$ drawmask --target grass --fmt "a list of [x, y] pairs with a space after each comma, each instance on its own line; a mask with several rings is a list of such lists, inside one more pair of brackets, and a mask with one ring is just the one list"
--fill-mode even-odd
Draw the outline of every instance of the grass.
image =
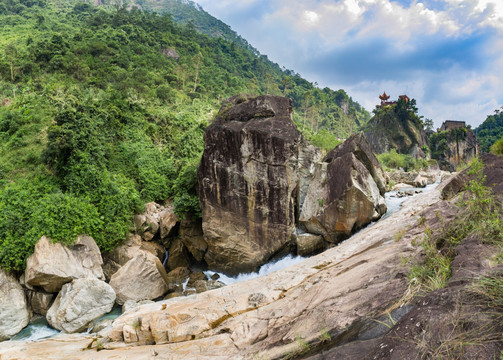
[[[495, 246], [498, 250], [492, 259], [497, 264], [503, 264], [503, 222], [501, 214], [501, 206], [490, 189], [484, 185], [483, 166], [480, 161], [475, 161], [468, 173], [476, 178], [467, 184], [466, 192], [458, 199], [458, 206], [463, 210], [460, 217], [449, 226], [437, 213], [442, 228], [440, 232], [435, 234], [428, 226], [425, 230], [423, 238], [416, 244], [422, 247], [425, 255], [422, 263], [411, 265], [409, 275], [409, 287], [405, 296], [409, 301], [415, 296], [444, 288], [451, 275], [451, 262], [455, 256], [455, 247], [470, 235], [476, 235], [483, 243]], [[415, 339], [421, 358], [447, 359], [462, 358], [467, 354], [467, 348], [471, 351], [485, 351], [489, 344], [501, 346], [502, 342], [501, 331], [503, 320], [503, 274], [494, 274], [475, 279], [459, 297], [454, 309], [448, 310], [445, 316], [450, 316], [450, 321], [440, 334], [438, 329], [426, 329]], [[426, 222], [421, 218], [418, 223], [422, 225]], [[498, 357], [503, 360], [503, 351]]]
[[[450, 264], [455, 255], [454, 248], [470, 235], [475, 234], [481, 238], [484, 243], [495, 245], [499, 248], [496, 260], [499, 264], [503, 259], [503, 222], [500, 212], [500, 207], [490, 188], [484, 186], [485, 178], [482, 174], [483, 164], [479, 161], [474, 161], [471, 168], [468, 172], [469, 175], [475, 175], [475, 178], [468, 183], [465, 196], [460, 197], [457, 205], [465, 211], [451, 226], [447, 226], [438, 212], [437, 214], [443, 229], [440, 234], [433, 234], [430, 228], [425, 228], [423, 240], [418, 244], [423, 248], [425, 255], [423, 263], [412, 265], [408, 276], [412, 286], [426, 293], [444, 287], [451, 275]], [[425, 219], [421, 219], [417, 222], [421, 225], [425, 223]]]

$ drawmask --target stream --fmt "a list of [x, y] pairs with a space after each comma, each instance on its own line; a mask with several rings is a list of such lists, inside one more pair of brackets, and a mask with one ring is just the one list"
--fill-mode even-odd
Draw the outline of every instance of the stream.
[[[230, 277], [221, 273], [216, 273], [220, 276], [218, 280], [228, 285], [235, 283], [240, 282], [267, 275], [273, 272], [283, 269], [301, 262], [306, 259], [305, 257], [297, 256], [291, 254], [279, 259], [268, 263], [262, 266], [257, 272], [241, 274], [234, 277]], [[35, 316], [30, 322], [28, 326], [19, 333], [10, 339], [9, 341], [21, 340], [26, 341], [34, 341], [53, 337], [60, 333], [58, 330], [51, 328], [44, 317], [40, 316]], [[385, 215], [381, 219], [387, 218], [392, 214], [397, 212], [400, 208], [403, 202], [412, 196], [397, 197], [398, 191], [390, 191], [385, 194], [386, 205], [388, 209]], [[96, 320], [90, 327], [99, 322], [106, 319], [114, 319], [121, 315], [121, 307], [116, 307], [109, 313]], [[426, 193], [434, 189], [439, 184], [439, 180], [436, 183], [428, 185], [424, 188], [414, 188], [412, 187], [399, 190], [404, 191], [410, 190], [414, 191], [418, 190], [422, 193]], [[217, 272], [212, 271], [206, 271], [205, 273], [209, 278]], [[373, 226], [376, 222], [368, 224], [367, 227]], [[352, 237], [350, 237], [344, 241], [350, 241]], [[165, 263], [167, 259], [167, 251], [164, 261]]]

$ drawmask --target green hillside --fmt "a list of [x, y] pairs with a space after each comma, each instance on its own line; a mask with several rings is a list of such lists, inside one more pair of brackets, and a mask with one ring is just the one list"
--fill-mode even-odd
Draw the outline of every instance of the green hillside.
[[474, 130], [479, 141], [482, 152], [489, 152], [491, 146], [498, 140], [503, 137], [503, 114], [502, 109], [497, 109], [493, 115], [488, 115], [485, 121], [478, 127]]
[[85, 233], [93, 236], [103, 251], [110, 250], [123, 240], [132, 223], [131, 218], [147, 201], [172, 199], [179, 214], [199, 212], [199, 202], [195, 191], [197, 166], [203, 149], [203, 132], [223, 99], [238, 93], [264, 94], [269, 93], [290, 96], [294, 103], [296, 120], [309, 140], [329, 148], [340, 138], [348, 136], [369, 115], [342, 90], [319, 89], [291, 71], [284, 71], [265, 57], [221, 37], [209, 37], [196, 31], [194, 25], [176, 25], [171, 16], [122, 7], [95, 7], [89, 4], [70, 0], [5, 0], [0, 5], [0, 160], [0, 267], [21, 270], [37, 239], [44, 235], [66, 243], [73, 242], [77, 234]]

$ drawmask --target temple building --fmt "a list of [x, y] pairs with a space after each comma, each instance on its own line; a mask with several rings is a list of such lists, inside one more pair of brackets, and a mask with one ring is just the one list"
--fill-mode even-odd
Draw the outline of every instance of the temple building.
[[439, 130], [439, 131], [454, 130], [452, 129], [466, 128], [466, 123], [465, 121], [447, 120], [443, 122]]
[[[390, 96], [385, 93], [387, 92], [385, 92], [381, 95], [379, 95], [379, 99], [381, 100], [381, 104], [376, 106], [378, 108], [388, 105], [392, 105], [397, 104], [398, 100], [396, 101], [388, 101], [390, 97]], [[404, 101], [406, 103], [408, 103], [410, 99], [409, 98], [407, 95], [400, 95], [399, 98], [400, 99]]]

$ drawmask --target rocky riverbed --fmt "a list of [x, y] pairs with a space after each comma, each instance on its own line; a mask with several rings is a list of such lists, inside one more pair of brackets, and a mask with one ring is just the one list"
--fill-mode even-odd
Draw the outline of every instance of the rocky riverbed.
[[[101, 334], [100, 345], [95, 341], [96, 337], [88, 335], [61, 335], [52, 339], [31, 343], [13, 341], [0, 344], [2, 359], [24, 358], [55, 359], [73, 359], [77, 350], [81, 359], [142, 358], [170, 359], [203, 358], [250, 358], [257, 354], [271, 358], [280, 358], [286, 354], [297, 351], [301, 343], [314, 343], [326, 332], [332, 337], [358, 337], [347, 332], [363, 319], [375, 317], [388, 307], [394, 305], [408, 287], [403, 275], [406, 270], [401, 263], [401, 256], [412, 256], [418, 251], [409, 243], [419, 232], [406, 230], [415, 226], [420, 212], [441, 200], [439, 189], [433, 191], [406, 201], [400, 211], [355, 235], [351, 240], [291, 267], [260, 278], [238, 283], [200, 294], [148, 304], [127, 312], [117, 319], [110, 330]], [[395, 241], [398, 233], [405, 233], [399, 241]], [[97, 347], [107, 350], [96, 352]]]

